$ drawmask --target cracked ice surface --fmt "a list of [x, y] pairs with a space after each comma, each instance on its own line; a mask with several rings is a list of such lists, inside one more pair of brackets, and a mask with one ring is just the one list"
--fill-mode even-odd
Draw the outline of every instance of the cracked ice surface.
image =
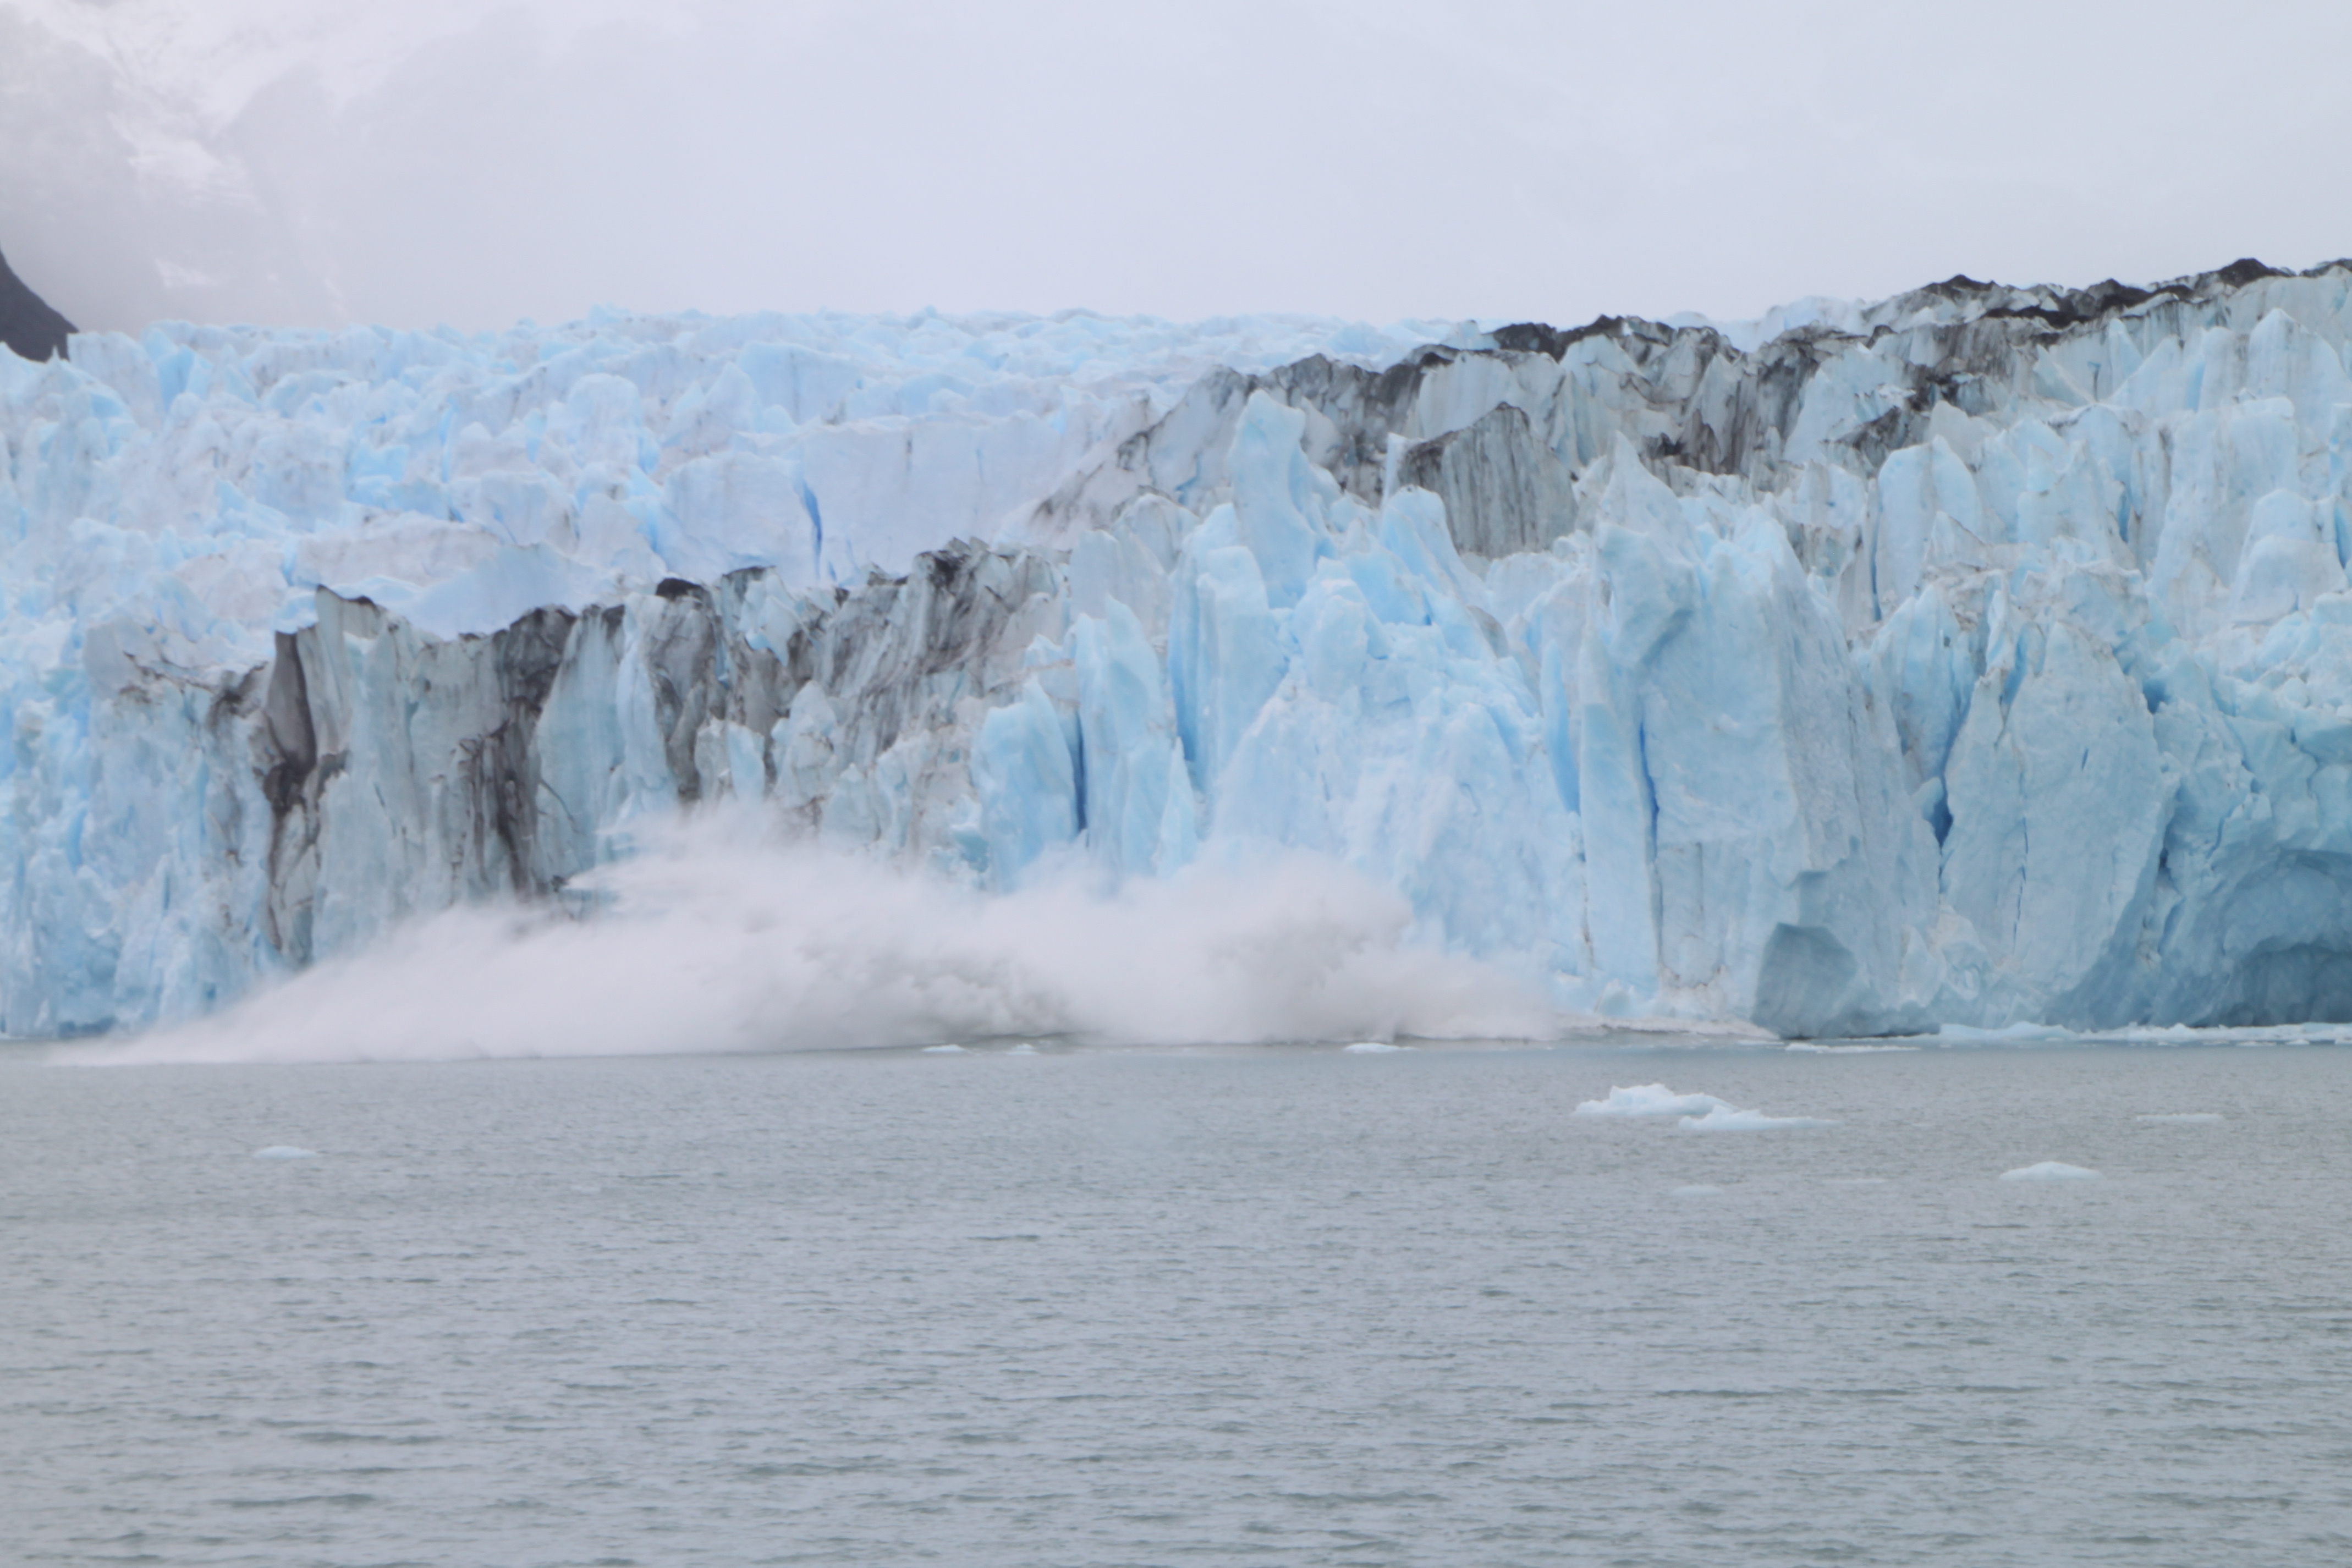
[[25, 1034], [185, 1017], [414, 915], [500, 894], [545, 894], [629, 847], [633, 821], [726, 796], [756, 800], [805, 833], [1003, 890], [1077, 866], [1115, 881], [1299, 850], [1343, 862], [1405, 901], [1412, 939], [1538, 981], [1561, 1009], [1622, 1017], [1740, 1018], [1794, 1034], [2047, 1023], [2082, 1029], [2352, 1018], [2352, 394], [2345, 369], [2352, 269], [2282, 276], [2245, 265], [2148, 292], [1947, 286], [1737, 329], [1633, 322], [1391, 336], [1322, 322], [620, 318], [491, 337], [189, 329], [77, 339], [69, 364], [0, 363], [0, 670], [15, 726], [0, 777], [0, 1024]]

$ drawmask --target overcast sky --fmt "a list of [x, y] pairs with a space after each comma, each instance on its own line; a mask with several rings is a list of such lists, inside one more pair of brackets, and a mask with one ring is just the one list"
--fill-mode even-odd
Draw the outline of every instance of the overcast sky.
[[349, 0], [0, 0], [0, 246], [28, 281], [85, 327], [135, 328], [154, 318], [479, 326], [572, 318], [600, 302], [643, 309], [1094, 309], [1187, 319], [1238, 311], [1580, 322], [1603, 311], [1742, 317], [1809, 294], [1875, 297], [1959, 272], [2012, 281], [2154, 280], [2251, 256], [2297, 268], [2352, 252], [2352, 5], [2304, 4], [1649, 0], [1006, 0], [994, 5], [884, 0], [402, 0], [362, 12]]

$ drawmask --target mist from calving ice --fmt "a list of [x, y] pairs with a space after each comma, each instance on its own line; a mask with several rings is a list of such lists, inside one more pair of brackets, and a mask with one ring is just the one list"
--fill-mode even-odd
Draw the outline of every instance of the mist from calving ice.
[[63, 1048], [59, 1060], [89, 1063], [342, 1061], [798, 1050], [921, 1044], [1013, 1035], [1062, 1035], [1107, 1043], [1160, 1044], [1415, 1037], [1535, 1038], [1555, 1031], [1553, 1015], [1532, 988], [1490, 967], [1415, 944], [1407, 903], [1329, 859], [1295, 853], [1106, 889], [1077, 869], [1000, 895], [859, 855], [772, 842], [741, 820], [681, 827], [636, 856], [574, 883], [591, 893], [584, 916], [544, 905], [460, 908], [412, 925], [365, 951], [324, 962], [214, 1017], [137, 1038]]

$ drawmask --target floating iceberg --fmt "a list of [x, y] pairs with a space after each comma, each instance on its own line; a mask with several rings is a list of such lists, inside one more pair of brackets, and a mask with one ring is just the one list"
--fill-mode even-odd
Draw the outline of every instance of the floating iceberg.
[[1506, 975], [1562, 1012], [1612, 1019], [1745, 1019], [1790, 1036], [2352, 1019], [2352, 266], [2287, 275], [2245, 264], [2147, 290], [1944, 285], [1735, 332], [1631, 320], [1416, 336], [1274, 318], [1188, 328], [1095, 318], [598, 317], [495, 335], [156, 327], [140, 339], [84, 333], [56, 363], [0, 358], [0, 681], [12, 723], [0, 775], [0, 1031], [48, 1037], [185, 1019], [437, 910], [512, 896], [593, 908], [582, 881], [684, 810], [750, 801], [802, 836], [1003, 893], [1076, 869], [1109, 886], [1297, 851], [1338, 862], [1408, 904], [1412, 944]]
[[2101, 1176], [2098, 1171], [2061, 1162], [2044, 1161], [2032, 1166], [2010, 1170], [2001, 1174], [1999, 1179], [2005, 1181], [2051, 1181], [2096, 1179]]
[[1703, 1093], [1677, 1094], [1661, 1082], [1630, 1087], [1612, 1087], [1603, 1100], [1580, 1102], [1571, 1114], [1589, 1117], [1646, 1117], [1696, 1116], [1732, 1109], [1727, 1103]]
[[1693, 1132], [1738, 1132], [1821, 1128], [1839, 1125], [1836, 1121], [1802, 1117], [1777, 1117], [1757, 1111], [1718, 1105], [1701, 1115], [1684, 1115], [1677, 1123], [1678, 1130]]
[[1701, 1093], [1678, 1094], [1661, 1083], [1627, 1087], [1612, 1087], [1605, 1100], [1580, 1102], [1571, 1114], [1587, 1117], [1650, 1118], [1676, 1117], [1679, 1130], [1705, 1132], [1811, 1128], [1837, 1125], [1836, 1122], [1801, 1117], [1774, 1117], [1757, 1111], [1739, 1108], [1713, 1096]]
[[1412, 1048], [1382, 1041], [1360, 1041], [1346, 1045], [1342, 1050], [1345, 1054], [1388, 1054], [1408, 1051]]
[[256, 1150], [253, 1155], [256, 1159], [275, 1160], [297, 1160], [319, 1157], [316, 1151], [291, 1145], [274, 1145]]

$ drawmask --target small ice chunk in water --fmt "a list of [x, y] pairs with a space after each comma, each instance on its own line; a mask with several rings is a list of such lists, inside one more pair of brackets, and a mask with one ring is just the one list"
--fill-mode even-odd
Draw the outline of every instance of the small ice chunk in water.
[[272, 1145], [255, 1151], [253, 1156], [257, 1159], [277, 1160], [295, 1160], [319, 1157], [317, 1151], [291, 1145]]
[[1683, 1131], [1706, 1132], [1818, 1128], [1838, 1125], [1835, 1121], [1799, 1116], [1776, 1117], [1756, 1111], [1718, 1105], [1701, 1116], [1685, 1115], [1676, 1125]]
[[1347, 1045], [1343, 1048], [1344, 1053], [1361, 1054], [1391, 1053], [1407, 1051], [1412, 1048], [1382, 1041], [1360, 1041]]
[[1029, 1042], [1022, 1042], [1013, 1046], [1006, 1054], [1017, 1056], [1034, 1056], [1039, 1054]]
[[2098, 1171], [2057, 1161], [2043, 1161], [2032, 1166], [2005, 1171], [1999, 1178], [2004, 1181], [2036, 1181], [2096, 1179], [2101, 1176]]
[[2142, 1123], [2164, 1124], [2218, 1124], [2226, 1121], [2226, 1116], [2214, 1113], [2143, 1113], [2135, 1119]]
[[922, 1048], [921, 1054], [969, 1054], [963, 1046], [954, 1043], [947, 1043]]
[[1750, 1131], [1833, 1126], [1836, 1122], [1803, 1117], [1774, 1117], [1757, 1111], [1741, 1109], [1716, 1097], [1702, 1093], [1677, 1094], [1661, 1082], [1645, 1085], [1612, 1087], [1606, 1100], [1580, 1102], [1573, 1113], [1581, 1116], [1610, 1117], [1680, 1117], [1678, 1127], [1689, 1131]]
[[1948, 1022], [1937, 1030], [1938, 1038], [1948, 1043], [1986, 1044], [2071, 1043], [2084, 1038], [2075, 1031], [2059, 1026], [2026, 1021], [1991, 1029], [1979, 1028]]
[[1731, 1108], [1726, 1102], [1704, 1093], [1677, 1094], [1660, 1082], [1645, 1085], [1612, 1088], [1606, 1099], [1579, 1103], [1572, 1114], [1582, 1116], [1639, 1117], [1695, 1116]]

